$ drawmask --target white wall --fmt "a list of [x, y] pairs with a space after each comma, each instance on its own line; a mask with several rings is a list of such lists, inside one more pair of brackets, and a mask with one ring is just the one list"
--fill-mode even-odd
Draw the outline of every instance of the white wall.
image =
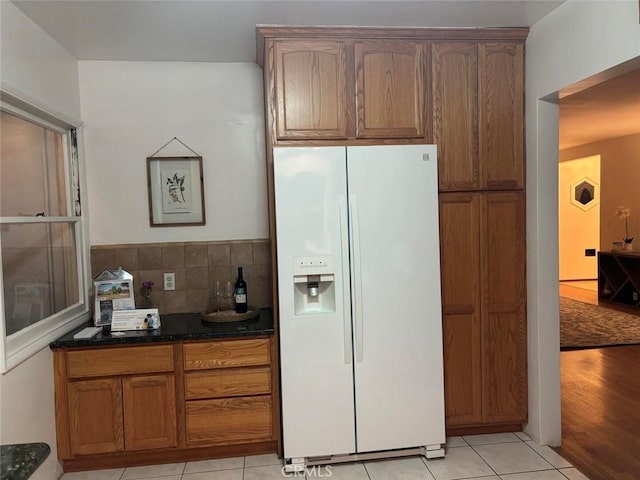
[[[71, 123], [76, 123], [80, 117], [80, 106], [77, 62], [71, 55], [11, 3], [7, 1], [0, 1], [0, 81], [3, 89]], [[0, 443], [47, 442], [51, 448], [51, 453], [32, 478], [36, 480], [53, 480], [61, 477], [62, 469], [57, 459], [55, 428], [52, 353], [47, 347], [0, 377]], [[0, 290], [0, 302], [4, 301]]]
[[526, 429], [534, 438], [544, 444], [559, 445], [561, 436], [560, 408], [558, 289], [558, 220], [557, 197], [558, 143], [558, 106], [539, 100], [567, 86], [640, 55], [640, 29], [637, 0], [611, 1], [591, 1], [569, 0], [532, 27], [526, 45], [527, 205], [527, 256], [529, 371], [529, 423]]
[[[602, 199], [601, 164], [599, 154], [583, 158], [575, 157], [571, 160], [559, 163], [558, 176], [559, 250], [559, 280], [590, 280], [597, 279], [597, 256], [585, 256], [585, 249], [600, 250], [600, 208]], [[577, 202], [575, 196], [576, 186], [586, 179], [594, 186], [594, 198], [585, 206]]]
[[640, 250], [640, 194], [638, 194], [638, 185], [640, 185], [640, 171], [638, 167], [640, 163], [640, 133], [616, 138], [570, 148], [559, 152], [560, 163], [573, 159], [593, 155], [599, 155], [602, 160], [601, 189], [600, 241], [601, 249], [606, 251], [612, 248], [612, 242], [621, 242], [625, 235], [624, 221], [617, 219], [615, 212], [619, 206], [624, 205], [631, 207], [631, 216], [628, 220], [630, 237], [635, 237], [634, 247], [636, 251]]
[[[79, 63], [82, 116], [85, 126], [85, 141], [90, 215], [91, 221], [90, 240], [92, 245], [105, 244], [266, 238], [268, 234], [262, 72], [256, 64], [229, 63], [107, 62], [83, 61]], [[206, 213], [206, 225], [193, 227], [149, 227], [146, 158], [175, 136], [203, 157]], [[176, 141], [159, 155], [192, 155]]]
[[1, 59], [0, 64], [1, 85], [3, 89], [65, 120], [74, 120], [69, 123], [76, 123], [80, 118], [80, 102], [78, 94], [79, 85], [77, 61], [73, 56], [10, 2], [2, 0], [0, 4]]
[[1, 444], [19, 443], [46, 442], [51, 448], [51, 452], [45, 463], [41, 465], [31, 479], [36, 480], [51, 480], [58, 479], [62, 474], [62, 468], [57, 459], [57, 452], [55, 430], [55, 411], [53, 361], [52, 353], [49, 348], [45, 348], [24, 362], [1, 377], [0, 392], [0, 416], [2, 424], [0, 431], [0, 440]]

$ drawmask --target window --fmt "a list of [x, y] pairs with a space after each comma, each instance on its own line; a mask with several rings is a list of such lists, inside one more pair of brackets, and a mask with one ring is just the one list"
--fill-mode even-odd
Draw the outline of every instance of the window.
[[47, 345], [53, 339], [86, 320], [88, 315], [86, 264], [86, 251], [81, 208], [76, 130], [63, 122], [52, 122], [41, 116], [2, 102], [0, 112], [0, 258], [0, 289], [2, 297], [0, 316], [2, 331], [2, 370], [12, 367]]

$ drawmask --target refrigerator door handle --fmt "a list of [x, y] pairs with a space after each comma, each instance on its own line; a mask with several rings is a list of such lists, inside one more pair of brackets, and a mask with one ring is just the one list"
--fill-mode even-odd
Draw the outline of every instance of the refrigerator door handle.
[[353, 260], [353, 279], [354, 289], [353, 308], [355, 319], [355, 326], [356, 348], [356, 362], [363, 362], [363, 334], [362, 301], [362, 281], [361, 270], [360, 247], [359, 227], [357, 205], [357, 198], [356, 194], [349, 194], [350, 217], [352, 226], [351, 233], [352, 249], [351, 253]]
[[349, 249], [348, 218], [346, 200], [344, 196], [340, 196], [338, 200], [339, 205], [340, 230], [342, 265], [343, 297], [343, 323], [344, 349], [344, 364], [351, 364], [353, 354], [352, 348], [351, 327], [350, 296], [349, 281], [349, 260], [348, 255]]

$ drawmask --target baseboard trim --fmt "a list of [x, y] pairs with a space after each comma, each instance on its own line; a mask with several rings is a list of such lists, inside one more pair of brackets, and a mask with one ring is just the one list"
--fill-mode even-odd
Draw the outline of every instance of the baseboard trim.
[[88, 455], [62, 461], [64, 472], [70, 472], [140, 466], [201, 460], [271, 453], [277, 453], [277, 441], [210, 447], [203, 447], [171, 450], [165, 449], [157, 451], [148, 450], [141, 452], [124, 452], [111, 454], [93, 455]]
[[465, 426], [454, 426], [445, 428], [447, 437], [455, 436], [472, 435], [497, 433], [518, 432], [523, 431], [523, 424], [519, 423], [510, 423], [506, 424], [485, 425]]

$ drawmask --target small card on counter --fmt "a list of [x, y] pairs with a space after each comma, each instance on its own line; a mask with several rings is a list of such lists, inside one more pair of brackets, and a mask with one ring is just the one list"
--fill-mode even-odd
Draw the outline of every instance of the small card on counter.
[[99, 333], [102, 332], [102, 327], [87, 327], [73, 335], [73, 339], [88, 339], [92, 338]]
[[117, 310], [114, 310], [112, 314], [111, 331], [144, 330], [154, 330], [160, 328], [160, 319], [157, 307], [156, 309]]

